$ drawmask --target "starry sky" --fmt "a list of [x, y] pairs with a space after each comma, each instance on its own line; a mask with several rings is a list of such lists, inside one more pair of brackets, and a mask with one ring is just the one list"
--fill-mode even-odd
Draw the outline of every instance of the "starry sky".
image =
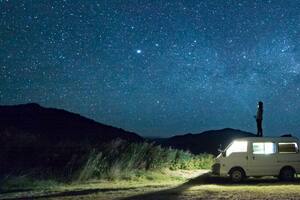
[[75, 112], [100, 122], [133, 131], [145, 136], [168, 136], [185, 133], [198, 133], [205, 130], [229, 127], [256, 132], [256, 123], [254, 117], [258, 100], [264, 101], [264, 135], [276, 135], [288, 133], [300, 136], [300, 0], [241, 1], [231, 0], [184, 1], [178, 0], [101, 0], [97, 1], [81, 0], [42, 1], [38, 0], [0, 0], [0, 105], [36, 102], [43, 106], [60, 108]]

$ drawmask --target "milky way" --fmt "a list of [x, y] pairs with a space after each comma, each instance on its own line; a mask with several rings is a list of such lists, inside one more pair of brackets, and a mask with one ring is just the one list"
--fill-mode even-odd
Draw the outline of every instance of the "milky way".
[[295, 0], [273, 1], [180, 1], [176, 0], [144, 1], [115, 1], [111, 0], [91, 1], [82, 0], [48, 1], [31, 0], [21, 1], [0, 0], [0, 104], [15, 104], [35, 102], [47, 107], [56, 107], [76, 112], [101, 122], [149, 136], [168, 136], [180, 133], [199, 132], [210, 129], [229, 127], [255, 132], [255, 123], [256, 103], [261, 99], [264, 103], [264, 128], [266, 135], [276, 135], [284, 133], [300, 134], [300, 1]]

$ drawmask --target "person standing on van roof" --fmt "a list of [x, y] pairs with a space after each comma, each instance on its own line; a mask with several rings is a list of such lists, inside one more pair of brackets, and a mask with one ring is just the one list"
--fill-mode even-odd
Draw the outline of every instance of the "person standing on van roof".
[[257, 136], [262, 137], [263, 135], [262, 123], [263, 117], [263, 102], [261, 101], [258, 102], [256, 117], [255, 115], [257, 126]]

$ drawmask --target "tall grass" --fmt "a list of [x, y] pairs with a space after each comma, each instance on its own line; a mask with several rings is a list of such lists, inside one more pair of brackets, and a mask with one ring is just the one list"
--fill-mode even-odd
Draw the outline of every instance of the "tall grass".
[[122, 140], [116, 140], [107, 144], [100, 149], [93, 149], [86, 157], [86, 161], [83, 165], [78, 174], [78, 180], [86, 180], [94, 178], [99, 179], [103, 178], [108, 179], [129, 178], [132, 176], [137, 176], [142, 172], [159, 170], [164, 169], [176, 170], [179, 169], [209, 169], [213, 162], [213, 156], [208, 154], [194, 155], [187, 151], [168, 148], [163, 148], [160, 146], [153, 143], [132, 143]]
[[[110, 180], [119, 179], [129, 179], [150, 177], [154, 178], [153, 174], [159, 175], [165, 169], [173, 170], [184, 169], [209, 169], [213, 162], [213, 156], [208, 154], [195, 155], [187, 151], [180, 150], [162, 147], [154, 143], [145, 142], [143, 143], [133, 143], [123, 140], [118, 139], [109, 143], [101, 144], [97, 147], [85, 146], [78, 148], [66, 146], [64, 148], [57, 145], [50, 148], [42, 148], [38, 150], [34, 147], [21, 151], [21, 148], [14, 151], [0, 152], [0, 190], [3, 185], [16, 187], [16, 185], [21, 185], [19, 187], [41, 185], [51, 185], [56, 182], [60, 182], [84, 181], [92, 179], [106, 179]], [[9, 159], [12, 155], [14, 159]]]

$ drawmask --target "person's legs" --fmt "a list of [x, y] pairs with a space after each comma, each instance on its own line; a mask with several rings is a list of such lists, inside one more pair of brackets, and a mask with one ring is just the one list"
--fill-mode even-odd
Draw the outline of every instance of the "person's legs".
[[262, 129], [262, 120], [256, 120], [257, 124], [257, 136], [261, 137], [262, 135], [263, 130]]
[[261, 138], [263, 133], [261, 132], [263, 131], [262, 128], [262, 120], [258, 120], [258, 129], [259, 135]]
[[257, 126], [257, 136], [260, 136], [260, 132], [259, 129], [260, 131], [259, 126], [259, 120], [256, 120]]

